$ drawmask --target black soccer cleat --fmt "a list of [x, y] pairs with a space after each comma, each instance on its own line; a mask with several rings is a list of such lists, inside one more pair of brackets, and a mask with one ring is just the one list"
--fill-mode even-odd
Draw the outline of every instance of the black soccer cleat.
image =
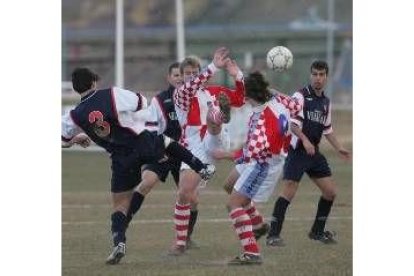
[[263, 261], [260, 255], [257, 255], [248, 253], [244, 253], [239, 256], [236, 257], [232, 260], [228, 262], [228, 265], [260, 265], [264, 262]]
[[337, 242], [337, 241], [334, 237], [336, 236], [336, 232], [332, 231], [325, 231], [321, 233], [315, 233], [311, 231], [311, 232], [308, 233], [308, 236], [310, 239], [319, 241], [325, 244], [336, 244]]
[[279, 236], [268, 236], [266, 239], [266, 244], [267, 246], [276, 247], [282, 247], [286, 245], [283, 239]]
[[263, 223], [261, 227], [257, 229], [253, 230], [253, 231], [256, 241], [260, 239], [260, 238], [268, 233], [270, 229], [270, 225], [267, 223]]
[[118, 264], [120, 261], [125, 255], [126, 250], [126, 246], [125, 243], [120, 242], [118, 245], [113, 248], [113, 250], [106, 260], [106, 264], [113, 265]]

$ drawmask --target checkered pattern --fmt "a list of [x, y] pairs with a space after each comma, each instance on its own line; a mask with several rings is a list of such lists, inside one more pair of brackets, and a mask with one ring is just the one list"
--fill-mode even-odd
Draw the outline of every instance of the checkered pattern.
[[263, 163], [269, 160], [272, 155], [269, 149], [270, 145], [267, 139], [266, 133], [264, 113], [260, 112], [261, 113], [255, 113], [250, 117], [249, 124], [249, 130], [246, 143], [243, 149], [243, 163], [250, 163], [251, 159], [255, 159], [259, 163]]
[[297, 115], [301, 110], [302, 109], [302, 105], [296, 100], [286, 95], [285, 95], [278, 93], [275, 97], [275, 99], [286, 107], [289, 111], [292, 117]]
[[183, 85], [175, 90], [174, 95], [174, 100], [176, 105], [181, 109], [185, 111], [189, 111], [191, 100], [195, 95], [202, 84], [206, 82], [211, 78], [213, 74], [212, 70], [210, 70], [207, 66], [207, 69], [205, 70], [193, 80], [189, 82], [187, 82]]

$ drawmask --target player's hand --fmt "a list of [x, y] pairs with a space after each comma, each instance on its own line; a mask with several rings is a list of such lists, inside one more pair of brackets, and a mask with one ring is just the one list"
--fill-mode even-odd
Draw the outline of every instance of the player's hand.
[[89, 147], [91, 143], [91, 139], [85, 134], [80, 134], [72, 138], [71, 143], [73, 144], [77, 144], [84, 148]]
[[311, 156], [315, 154], [315, 148], [312, 143], [311, 143], [308, 141], [303, 141], [303, 145], [307, 153], [307, 154], [311, 155]]
[[223, 159], [231, 159], [231, 154], [228, 152], [221, 149], [216, 149], [212, 150], [211, 154], [213, 158], [218, 160]]
[[230, 76], [233, 76], [231, 77], [236, 78], [238, 73], [240, 70], [240, 69], [237, 64], [235, 60], [233, 60], [229, 59], [226, 64], [226, 69]]
[[350, 160], [351, 158], [351, 152], [343, 148], [340, 148], [338, 151], [338, 152], [342, 158], [346, 160]]
[[228, 49], [224, 47], [220, 47], [214, 52], [214, 56], [213, 61], [214, 65], [218, 68], [222, 68], [225, 66], [229, 59], [228, 54], [229, 56], [229, 51]]

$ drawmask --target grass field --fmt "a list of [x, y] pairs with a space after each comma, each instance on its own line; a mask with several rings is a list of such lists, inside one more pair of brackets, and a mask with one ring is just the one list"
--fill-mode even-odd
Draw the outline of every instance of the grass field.
[[[175, 199], [175, 186], [170, 177], [165, 184], [160, 184], [147, 196], [139, 214], [135, 218], [127, 233], [127, 255], [118, 266], [106, 266], [104, 262], [111, 249], [110, 234], [110, 204], [109, 189], [110, 173], [109, 162], [106, 153], [92, 152], [62, 152], [62, 275], [242, 275], [352, 275], [352, 164], [344, 162], [330, 151], [324, 150], [330, 162], [333, 173], [338, 185], [338, 195], [326, 227], [337, 232], [339, 244], [327, 246], [308, 239], [307, 234], [311, 226], [319, 197], [319, 191], [305, 176], [295, 199], [288, 210], [282, 234], [288, 246], [281, 248], [266, 248], [263, 239], [259, 241], [264, 261], [263, 265], [250, 267], [228, 267], [225, 263], [240, 252], [240, 244], [233, 230], [225, 208], [227, 196], [221, 188], [224, 179], [231, 168], [231, 162], [222, 162], [218, 164], [218, 171], [214, 178], [201, 193], [199, 208], [200, 212], [193, 239], [201, 245], [201, 249], [188, 251], [186, 255], [178, 258], [165, 255], [174, 237], [172, 216]], [[340, 122], [337, 132], [340, 136], [340, 140], [345, 141], [348, 148], [352, 147], [351, 131], [352, 117], [335, 114], [333, 124]], [[267, 204], [258, 207], [267, 219], [271, 214], [277, 191]]]

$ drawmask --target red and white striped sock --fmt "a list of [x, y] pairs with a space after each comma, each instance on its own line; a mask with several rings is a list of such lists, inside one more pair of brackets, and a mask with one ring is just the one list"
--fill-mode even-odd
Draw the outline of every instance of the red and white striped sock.
[[229, 215], [232, 220], [235, 230], [241, 242], [244, 252], [252, 254], [259, 255], [259, 249], [256, 240], [252, 231], [252, 223], [250, 218], [246, 212], [243, 208], [237, 208], [232, 210]]
[[259, 213], [254, 204], [252, 200], [251, 203], [245, 207], [244, 208], [244, 209], [250, 218], [252, 222], [252, 226], [253, 230], [259, 229], [263, 224], [264, 221], [262, 215]]
[[174, 221], [176, 233], [176, 245], [181, 246], [185, 246], [186, 244], [187, 237], [188, 233], [188, 228], [190, 216], [190, 204], [184, 204], [182, 205], [176, 202], [174, 216]]

